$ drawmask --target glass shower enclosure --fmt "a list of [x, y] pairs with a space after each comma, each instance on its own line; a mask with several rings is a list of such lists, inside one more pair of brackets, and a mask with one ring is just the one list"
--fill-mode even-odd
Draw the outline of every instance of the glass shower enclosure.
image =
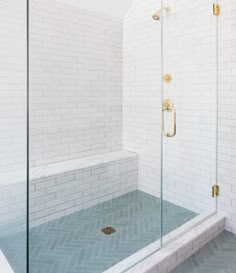
[[0, 68], [0, 161], [0, 272], [11, 272], [9, 263], [13, 265], [12, 267], [18, 268], [19, 272], [26, 272], [26, 252], [27, 238], [26, 234], [27, 220], [27, 5], [25, 0], [16, 1], [11, 0], [9, 1], [1, 1], [0, 30], [1, 41], [0, 50], [1, 59]]
[[217, 183], [217, 133], [218, 119], [217, 115], [218, 95], [218, 65], [217, 61], [218, 17], [213, 14], [216, 3], [208, 0], [204, 1], [184, 1], [172, 6], [172, 1], [166, 1], [163, 6], [164, 19], [163, 24], [163, 136], [163, 174], [162, 179], [164, 199], [202, 215], [214, 212], [216, 208], [216, 199], [212, 197], [212, 186]]
[[76, 273], [126, 272], [134, 265], [162, 248], [174, 238], [173, 234], [181, 234], [186, 223], [202, 221], [217, 211], [216, 200], [212, 195], [217, 184], [218, 68], [218, 17], [213, 14], [215, 2], [211, 0], [152, 1], [135, 0], [122, 20], [111, 14], [102, 13], [85, 7], [85, 3], [69, 4], [62, 0], [54, 1], [37, 0], [29, 1], [10, 0], [1, 4], [1, 50], [0, 81], [1, 91], [0, 126], [1, 130], [0, 143], [0, 273], [10, 272], [19, 273]]

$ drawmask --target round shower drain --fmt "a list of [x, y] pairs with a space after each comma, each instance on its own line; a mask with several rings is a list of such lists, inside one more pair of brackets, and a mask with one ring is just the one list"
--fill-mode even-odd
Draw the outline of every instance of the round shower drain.
[[103, 228], [102, 227], [101, 232], [104, 233], [106, 235], [110, 235], [115, 233], [116, 231], [116, 229], [112, 228], [114, 227], [108, 226]]

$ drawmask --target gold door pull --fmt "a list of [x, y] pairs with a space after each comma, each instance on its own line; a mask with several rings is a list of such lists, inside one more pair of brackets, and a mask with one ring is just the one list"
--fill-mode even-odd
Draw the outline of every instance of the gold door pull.
[[[176, 124], [176, 110], [172, 101], [173, 100], [167, 99], [163, 101], [162, 118], [162, 132], [164, 136], [169, 137], [174, 137], [176, 134], [177, 127]], [[174, 116], [174, 125], [173, 132], [166, 132], [165, 129], [165, 112], [173, 112]]]

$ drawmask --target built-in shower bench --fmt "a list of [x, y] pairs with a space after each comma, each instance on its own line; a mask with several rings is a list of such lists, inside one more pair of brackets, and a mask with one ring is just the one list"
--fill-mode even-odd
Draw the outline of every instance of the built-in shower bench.
[[122, 150], [88, 157], [75, 159], [46, 165], [31, 168], [30, 175], [30, 218], [31, 226], [42, 224], [51, 220], [58, 218], [103, 202], [137, 189], [138, 183], [138, 155], [134, 153]]

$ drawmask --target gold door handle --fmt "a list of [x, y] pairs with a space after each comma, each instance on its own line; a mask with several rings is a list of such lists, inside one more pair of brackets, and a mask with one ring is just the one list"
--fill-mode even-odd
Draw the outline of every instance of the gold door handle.
[[[162, 132], [164, 136], [169, 137], [174, 137], [176, 134], [177, 125], [176, 124], [176, 110], [173, 103], [170, 99], [165, 99], [163, 103], [162, 116]], [[165, 129], [165, 112], [173, 112], [174, 116], [174, 125], [173, 132], [166, 132]]]

